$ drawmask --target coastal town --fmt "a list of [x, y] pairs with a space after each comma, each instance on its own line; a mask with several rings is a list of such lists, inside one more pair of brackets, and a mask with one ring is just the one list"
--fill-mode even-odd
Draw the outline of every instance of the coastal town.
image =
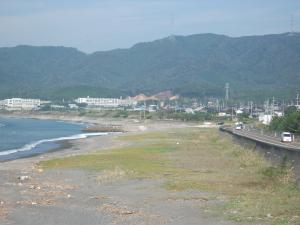
[[279, 1], [195, 0], [184, 1], [176, 0], [135, 1], [129, 0], [102, 1], [96, 0], [76, 1], [72, 0], [0, 0], [0, 225], [300, 225], [300, 1], [290, 0]]
[[118, 98], [90, 97], [81, 97], [71, 100], [51, 101], [47, 100], [23, 98], [13, 98], [0, 100], [0, 110], [7, 111], [71, 111], [86, 110], [90, 111], [109, 110], [134, 111], [144, 111], [150, 113], [160, 111], [170, 111], [179, 112], [185, 114], [194, 114], [199, 112], [212, 114], [219, 118], [230, 119], [237, 118], [242, 116], [256, 119], [266, 125], [270, 124], [270, 123], [274, 117], [280, 117], [284, 116], [284, 110], [290, 107], [294, 107], [300, 110], [300, 100], [299, 95], [289, 101], [285, 101], [272, 98], [263, 102], [254, 103], [253, 101], [231, 101], [226, 93], [225, 99], [212, 98], [206, 98], [205, 100], [182, 98], [178, 96], [173, 96], [170, 91], [165, 91], [149, 97], [143, 94], [138, 95], [134, 97]]

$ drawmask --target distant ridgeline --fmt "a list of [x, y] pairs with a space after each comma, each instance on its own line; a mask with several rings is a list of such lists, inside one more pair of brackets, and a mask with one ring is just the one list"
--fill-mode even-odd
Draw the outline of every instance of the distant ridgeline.
[[57, 99], [69, 99], [81, 96], [102, 97], [132, 96], [141, 93], [149, 95], [170, 89], [174, 94], [193, 97], [214, 96], [224, 96], [224, 87], [226, 82], [230, 83], [230, 96], [237, 98], [264, 98], [268, 96], [283, 97], [294, 96], [300, 88], [300, 33], [286, 33], [280, 34], [232, 38], [224, 35], [204, 34], [185, 36], [174, 36], [146, 43], [139, 43], [128, 49], [120, 49], [109, 51], [86, 54], [73, 48], [59, 47], [44, 47], [22, 46], [7, 48], [0, 48], [0, 99], [12, 97], [23, 97]]

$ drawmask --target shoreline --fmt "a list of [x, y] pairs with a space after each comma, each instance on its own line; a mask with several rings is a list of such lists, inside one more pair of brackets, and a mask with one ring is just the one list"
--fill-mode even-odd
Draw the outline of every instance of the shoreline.
[[[95, 120], [96, 119], [78, 118], [77, 116], [69, 115], [58, 115], [52, 114], [46, 115], [22, 113], [12, 114], [0, 114], [0, 117], [7, 118], [33, 119], [40, 120], [45, 120], [60, 121], [65, 123], [69, 123], [84, 124], [86, 127], [82, 128], [80, 133], [69, 136], [65, 136], [54, 138], [55, 139], [65, 138], [65, 140], [57, 140], [49, 141], [46, 138], [42, 140], [37, 141], [33, 143], [40, 142], [35, 146], [28, 150], [22, 151], [17, 151], [23, 148], [32, 143], [28, 143], [23, 146], [19, 148], [6, 150], [11, 151], [16, 150], [16, 152], [10, 153], [2, 156], [5, 158], [0, 160], [0, 163], [18, 160], [24, 158], [28, 158], [35, 157], [49, 153], [50, 154], [54, 152], [61, 151], [69, 149], [73, 146], [72, 141], [80, 139], [86, 139], [90, 138], [94, 136], [102, 136], [111, 135], [111, 133], [116, 133], [121, 132], [121, 129], [115, 129], [112, 125], [112, 127], [106, 126], [108, 125], [103, 126], [103, 121]], [[52, 143], [57, 146], [49, 147], [44, 146], [44, 149], [37, 152], [32, 152], [36, 149], [41, 145], [46, 143]], [[28, 152], [28, 154], [18, 156], [17, 154], [21, 152]], [[11, 157], [5, 157], [5, 156], [14, 155]], [[75, 136], [79, 136], [76, 139]]]
[[22, 159], [27, 159], [44, 155], [45, 154], [58, 151], [63, 151], [72, 148], [73, 146], [72, 142], [68, 140], [64, 140], [62, 141], [58, 141], [53, 143], [58, 145], [58, 146], [47, 150], [43, 152], [39, 152], [33, 153], [29, 155], [21, 157], [19, 157], [11, 159], [4, 160], [0, 161], [0, 163], [3, 163], [12, 161], [16, 161]]
[[105, 150], [109, 150], [112, 148], [118, 147], [122, 145], [120, 142], [113, 140], [119, 134], [114, 134], [112, 135], [105, 135], [90, 137], [91, 138], [79, 139], [67, 140], [59, 141], [59, 146], [55, 148], [41, 154], [36, 154], [26, 157], [24, 157], [12, 160], [7, 160], [0, 162], [0, 171], [5, 172], [5, 171], [10, 173], [17, 174], [23, 174], [36, 173], [37, 169], [37, 165], [40, 161], [52, 159], [56, 158], [60, 158], [83, 154], [95, 152]]
[[[19, 148], [8, 150], [4, 150], [0, 156], [0, 163], [3, 162], [11, 161], [20, 159], [33, 157], [41, 155], [48, 153], [59, 151], [66, 150], [72, 147], [73, 147], [73, 145], [72, 141], [90, 139], [88, 138], [103, 136], [107, 136], [112, 135], [121, 134], [121, 132], [97, 132], [95, 133], [83, 132], [73, 135], [69, 136], [65, 136], [52, 139], [45, 139], [41, 140], [31, 143], [26, 144], [23, 146]], [[21, 150], [25, 147], [29, 145], [34, 145], [28, 149], [24, 150]], [[11, 152], [9, 151], [15, 151], [10, 153], [4, 154], [3, 153], [7, 152]], [[48, 144], [50, 146], [42, 146]]]
[[[12, 167], [26, 163], [26, 167], [35, 164], [42, 159], [46, 159], [69, 156], [85, 153], [93, 152], [105, 149], [109, 149], [123, 145], [120, 141], [113, 140], [115, 137], [126, 133], [136, 133], [166, 129], [173, 127], [190, 127], [192, 124], [179, 121], [137, 121], [134, 119], [96, 118], [83, 117], [65, 114], [64, 115], [58, 114], [31, 114], [26, 112], [26, 113], [0, 114], [0, 116], [11, 118], [37, 119], [42, 120], [56, 120], [66, 122], [75, 122], [88, 124], [91, 126], [103, 125], [104, 124], [121, 125], [124, 132], [122, 133], [116, 132], [109, 135], [92, 136], [87, 138], [79, 139], [65, 140], [53, 142], [59, 144], [59, 146], [40, 154], [35, 154], [28, 157], [22, 157], [17, 159], [0, 161], [0, 170], [6, 164], [16, 164]], [[89, 132], [85, 133], [89, 135]]]
[[12, 160], [8, 160], [0, 162], [0, 171], [15, 171], [12, 173], [35, 173], [38, 162], [49, 159], [60, 158], [83, 154], [109, 150], [127, 145], [126, 143], [116, 139], [115, 137], [123, 135], [127, 133], [134, 134], [138, 134], [142, 132], [145, 132], [169, 129], [173, 127], [181, 128], [195, 126], [195, 122], [194, 124], [176, 121], [137, 121], [133, 119], [98, 118], [78, 117], [80, 116], [51, 114], [45, 115], [27, 113], [25, 114], [0, 114], [2, 116], [13, 118], [22, 118], [46, 120], [57, 120], [65, 122], [79, 122], [92, 125], [113, 124], [121, 125], [125, 132], [108, 135], [92, 136], [88, 138], [58, 141], [59, 146], [51, 150], [41, 154], [36, 154], [29, 157], [24, 157]]

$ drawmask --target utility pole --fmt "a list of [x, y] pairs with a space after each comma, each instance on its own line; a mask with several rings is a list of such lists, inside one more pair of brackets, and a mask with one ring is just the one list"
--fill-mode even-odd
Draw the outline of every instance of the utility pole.
[[266, 100], [264, 106], [265, 110], [265, 114], [268, 115], [271, 113], [270, 110], [269, 104], [269, 100], [270, 99]]
[[144, 119], [145, 121], [145, 117], [146, 105], [145, 100], [144, 102]]
[[274, 116], [274, 111], [275, 103], [275, 99], [273, 95], [272, 106], [271, 111], [271, 115]]
[[226, 83], [225, 86], [225, 100], [228, 101], [229, 99], [229, 83]]
[[140, 122], [142, 119], [142, 111], [140, 107]]
[[253, 116], [253, 103], [254, 102], [250, 101], [250, 118], [254, 117]]

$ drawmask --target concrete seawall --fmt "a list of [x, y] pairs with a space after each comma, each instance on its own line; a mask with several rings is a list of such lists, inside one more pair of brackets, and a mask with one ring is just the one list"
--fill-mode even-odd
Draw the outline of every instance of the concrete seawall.
[[249, 138], [251, 137], [246, 137], [232, 132], [232, 130], [221, 127], [220, 126], [220, 131], [224, 132], [231, 135], [233, 142], [234, 142], [242, 146], [247, 149], [260, 152], [261, 153], [269, 160], [270, 160], [274, 163], [278, 164], [280, 163], [285, 159], [287, 159], [293, 165], [297, 180], [298, 185], [300, 185], [300, 152], [287, 148], [281, 147], [260, 141]]

